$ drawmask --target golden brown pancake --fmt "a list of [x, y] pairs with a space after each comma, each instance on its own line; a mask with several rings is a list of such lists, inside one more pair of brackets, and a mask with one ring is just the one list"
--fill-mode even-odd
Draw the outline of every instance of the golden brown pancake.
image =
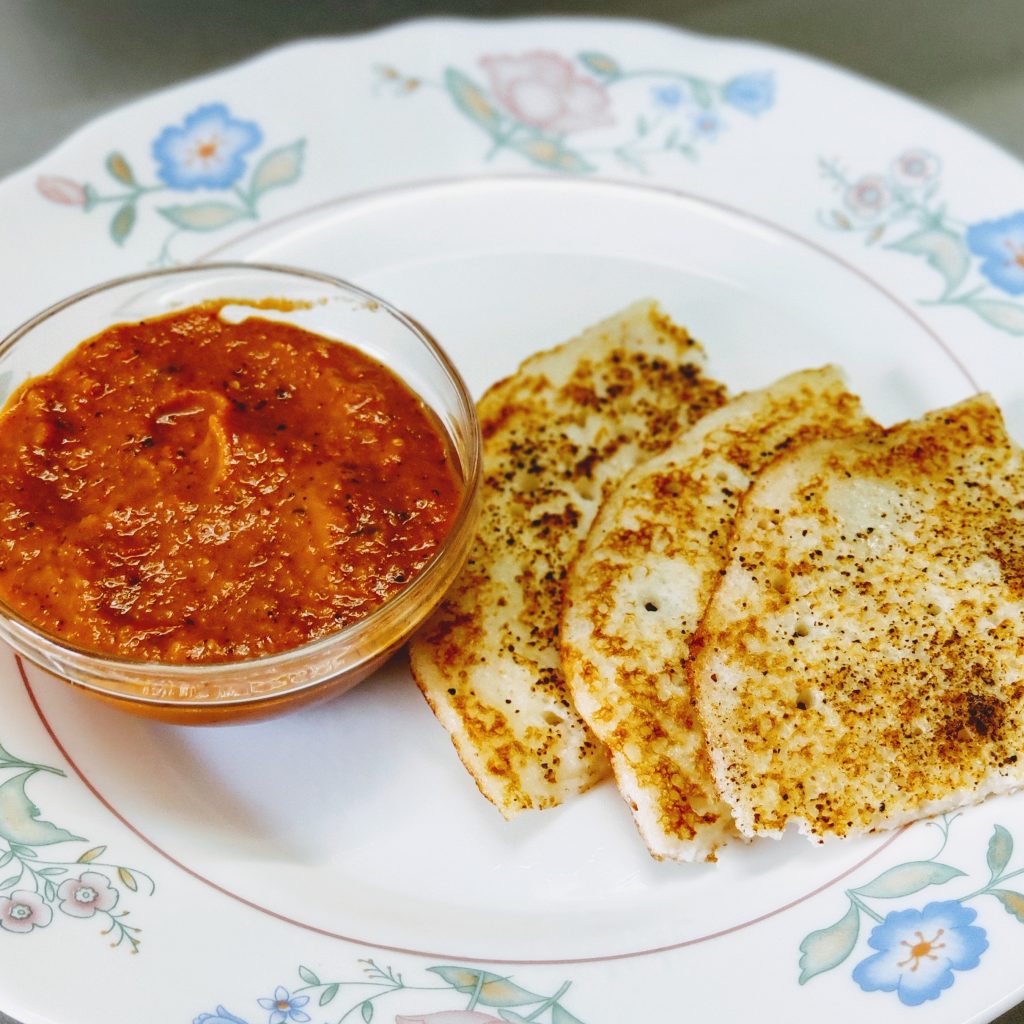
[[744, 836], [779, 835], [791, 822], [811, 836], [850, 835], [894, 826], [1019, 788], [1024, 782], [1024, 506], [1024, 465], [991, 398], [981, 396], [874, 435], [810, 443], [763, 470], [741, 505], [726, 568], [699, 627], [691, 679], [708, 741], [715, 779]]
[[641, 301], [568, 343], [527, 359], [513, 375], [493, 386], [478, 403], [484, 439], [484, 479], [479, 534], [466, 568], [445, 602], [410, 646], [413, 675], [483, 794], [508, 818], [525, 809], [550, 807], [590, 786], [609, 771], [605, 753], [575, 709], [561, 673], [557, 641], [564, 577], [606, 493], [639, 460], [662, 449], [680, 432], [724, 400], [724, 388], [704, 375], [703, 349], [651, 303]]
[[718, 797], [685, 669], [690, 639], [726, 558], [728, 538], [738, 503], [759, 469], [786, 448], [822, 436], [860, 431], [868, 425], [857, 398], [846, 390], [839, 370], [828, 367], [793, 374], [762, 390], [744, 394], [703, 418], [668, 448], [631, 471], [603, 505], [567, 580], [561, 635], [563, 670], [579, 712], [609, 750], [616, 781], [653, 856], [687, 861], [714, 859], [716, 848], [736, 834], [729, 809]]

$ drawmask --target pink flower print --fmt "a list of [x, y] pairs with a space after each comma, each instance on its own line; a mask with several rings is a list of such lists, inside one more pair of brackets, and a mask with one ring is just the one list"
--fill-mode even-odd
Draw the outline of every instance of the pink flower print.
[[701, 111], [692, 118], [692, 127], [695, 136], [713, 140], [717, 138], [723, 126], [719, 117], [713, 111]]
[[558, 135], [614, 124], [609, 112], [610, 100], [604, 87], [592, 79], [577, 74], [571, 63], [554, 53], [536, 51], [520, 56], [490, 56], [482, 58], [481, 63], [489, 77], [492, 90], [503, 107], [519, 121], [554, 135]]
[[95, 872], [85, 872], [77, 879], [67, 879], [58, 888], [59, 907], [65, 913], [73, 917], [86, 918], [93, 916], [98, 911], [109, 911], [116, 905], [119, 895], [116, 889], [112, 887], [104, 876]]
[[862, 178], [849, 187], [845, 196], [845, 202], [851, 210], [862, 217], [869, 218], [876, 216], [889, 204], [891, 197], [889, 186], [883, 176], [871, 175]]
[[924, 185], [933, 180], [939, 174], [940, 164], [938, 157], [926, 150], [918, 148], [904, 152], [892, 163], [892, 178], [900, 185], [907, 187], [916, 187]]
[[11, 893], [10, 897], [0, 897], [0, 927], [11, 932], [26, 933], [37, 927], [44, 927], [52, 921], [53, 911], [40, 895], [34, 892], [19, 890]]
[[460, 1010], [435, 1012], [421, 1015], [405, 1016], [396, 1016], [394, 1024], [504, 1024], [501, 1020], [490, 1015], [476, 1011]]
[[42, 196], [51, 201], [59, 204], [73, 206], [85, 206], [87, 197], [85, 187], [77, 182], [67, 178], [52, 176], [40, 176], [36, 182], [37, 189]]

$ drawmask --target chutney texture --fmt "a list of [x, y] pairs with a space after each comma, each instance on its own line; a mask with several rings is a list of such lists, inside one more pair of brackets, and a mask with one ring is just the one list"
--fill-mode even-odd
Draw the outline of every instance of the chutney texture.
[[442, 429], [420, 398], [396, 374], [355, 348], [264, 315], [231, 322], [221, 316], [222, 303], [211, 303], [141, 322], [118, 324], [83, 342], [52, 371], [22, 384], [0, 415], [0, 600], [35, 626], [68, 644], [91, 651], [165, 663], [225, 662], [274, 654], [330, 634], [366, 616], [411, 582], [441, 547], [454, 519], [462, 487]]

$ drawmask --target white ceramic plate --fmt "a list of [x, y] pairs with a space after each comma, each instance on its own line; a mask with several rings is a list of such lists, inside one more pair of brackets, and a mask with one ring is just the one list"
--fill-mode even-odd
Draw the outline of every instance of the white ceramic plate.
[[[370, 36], [297, 45], [136, 104], [90, 126], [35, 166], [0, 185], [5, 237], [0, 325], [4, 330], [71, 290], [160, 262], [235, 257], [296, 264], [348, 277], [396, 302], [432, 328], [478, 392], [535, 348], [555, 343], [640, 296], [653, 296], [706, 343], [713, 372], [738, 391], [802, 366], [839, 362], [876, 417], [895, 421], [984, 388], [995, 392], [1018, 439], [1024, 440], [1024, 213], [1018, 212], [1024, 169], [1007, 155], [918, 105], [803, 58], [744, 43], [713, 41], [638, 23], [560, 20], [505, 23], [419, 22]], [[156, 1024], [281, 1024], [285, 1021], [594, 1024], [709, 1017], [898, 1021], [916, 1003], [935, 1021], [985, 1021], [1023, 996], [1018, 954], [1024, 923], [1024, 799], [1003, 799], [889, 836], [815, 847], [797, 838], [727, 849], [714, 867], [651, 862], [612, 786], [604, 785], [562, 808], [507, 823], [478, 795], [399, 661], [331, 705], [265, 724], [192, 730], [137, 721], [92, 703], [0, 650], [0, 1007], [26, 1022], [142, 1020]]]

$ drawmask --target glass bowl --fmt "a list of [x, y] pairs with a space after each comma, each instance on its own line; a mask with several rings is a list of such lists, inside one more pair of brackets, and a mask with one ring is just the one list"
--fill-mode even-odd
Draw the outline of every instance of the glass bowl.
[[70, 297], [25, 323], [0, 343], [0, 408], [21, 382], [49, 371], [80, 342], [115, 324], [159, 316], [202, 303], [230, 299], [232, 306], [270, 302], [274, 313], [254, 310], [359, 349], [389, 368], [421, 398], [442, 427], [463, 485], [452, 527], [440, 547], [409, 584], [363, 618], [321, 638], [273, 655], [227, 662], [175, 664], [113, 656], [80, 648], [42, 630], [0, 600], [0, 637], [31, 662], [100, 699], [148, 717], [177, 722], [203, 723], [263, 717], [344, 691], [360, 682], [399, 648], [434, 609], [465, 563], [474, 534], [480, 477], [481, 439], [474, 405], [459, 374], [443, 350], [422, 326], [378, 298], [349, 283], [313, 272], [269, 265], [218, 263], [162, 270], [114, 280]]

